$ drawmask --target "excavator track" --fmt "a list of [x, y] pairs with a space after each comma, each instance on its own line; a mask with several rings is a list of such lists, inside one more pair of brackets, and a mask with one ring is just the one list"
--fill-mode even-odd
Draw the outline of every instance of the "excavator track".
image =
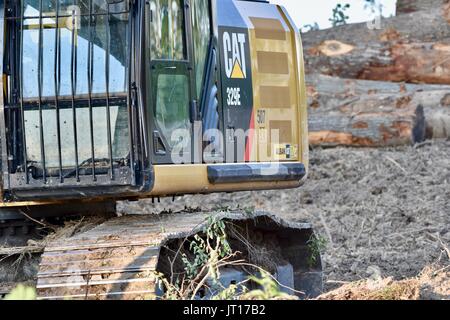
[[[184, 239], [202, 232], [211, 214], [201, 213], [184, 213], [180, 214], [144, 215], [123, 216], [111, 219], [88, 231], [69, 238], [56, 240], [48, 244], [43, 254], [38, 275], [37, 287], [39, 299], [119, 299], [136, 300], [153, 298], [159, 294], [155, 271], [158, 271], [158, 261], [165, 259], [163, 250], [171, 240]], [[313, 233], [309, 223], [293, 223], [287, 222], [273, 215], [261, 212], [249, 214], [240, 212], [228, 213], [214, 213], [218, 219], [234, 223], [246, 224], [262, 232], [279, 237], [280, 251], [293, 267], [295, 289], [301, 291], [310, 296], [318, 295], [322, 288], [322, 273], [320, 259], [313, 266], [307, 263], [308, 254], [311, 254], [307, 242]]]

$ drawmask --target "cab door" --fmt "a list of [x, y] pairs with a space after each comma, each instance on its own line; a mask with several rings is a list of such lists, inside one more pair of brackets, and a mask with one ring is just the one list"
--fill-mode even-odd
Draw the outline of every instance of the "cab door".
[[148, 0], [147, 16], [149, 23], [147, 36], [149, 56], [149, 74], [147, 78], [150, 83], [151, 91], [149, 106], [151, 108], [153, 163], [158, 164], [189, 163], [194, 162], [194, 122], [197, 117], [197, 104], [193, 96], [194, 80], [192, 76], [191, 50], [189, 44], [190, 29], [189, 16], [189, 3], [185, 0]]

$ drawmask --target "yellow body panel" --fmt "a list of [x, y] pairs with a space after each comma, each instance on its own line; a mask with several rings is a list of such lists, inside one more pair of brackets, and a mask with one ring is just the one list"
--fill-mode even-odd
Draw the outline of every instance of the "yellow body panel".
[[308, 131], [309, 133], [308, 124], [308, 111], [306, 87], [305, 72], [303, 48], [300, 32], [293, 21], [287, 13], [284, 7], [279, 6], [279, 9], [282, 14], [289, 23], [289, 27], [291, 31], [290, 35], [293, 43], [296, 43], [292, 54], [296, 57], [295, 66], [297, 82], [297, 96], [298, 102], [299, 124], [300, 135], [299, 138], [299, 146], [301, 154], [300, 161], [305, 165], [307, 174], [308, 174], [309, 162], [309, 146]]
[[[249, 27], [250, 49], [252, 68], [254, 111], [253, 126], [255, 130], [254, 142], [252, 146], [250, 160], [256, 162], [287, 161], [299, 161], [307, 166], [308, 160], [308, 141], [306, 88], [304, 78], [303, 54], [300, 35], [293, 22], [282, 7], [265, 4], [253, 4], [265, 10], [247, 10], [248, 3], [236, 1], [236, 5]], [[290, 145], [290, 158], [285, 157], [286, 147]]]

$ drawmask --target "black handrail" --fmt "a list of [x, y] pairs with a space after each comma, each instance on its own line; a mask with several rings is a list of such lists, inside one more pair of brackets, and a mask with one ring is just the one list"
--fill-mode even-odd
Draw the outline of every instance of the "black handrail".
[[55, 104], [57, 131], [58, 157], [59, 173], [59, 177], [61, 184], [64, 181], [63, 176], [62, 152], [61, 137], [60, 114], [59, 102], [58, 98], [60, 93], [61, 79], [61, 34], [59, 26], [59, 1], [56, 1], [56, 18], [55, 39], [55, 44], [54, 51], [55, 49], [54, 64], [54, 74]]
[[71, 23], [72, 21], [71, 55], [71, 85], [72, 107], [73, 127], [75, 159], [75, 176], [77, 181], [80, 181], [79, 168], [78, 142], [78, 138], [77, 133], [78, 133], [77, 126], [77, 116], [75, 100], [76, 88], [77, 61], [77, 50], [75, 43], [76, 39], [75, 30], [76, 24], [75, 9], [72, 12], [72, 18]]
[[114, 179], [114, 169], [112, 149], [111, 125], [110, 102], [110, 97], [109, 93], [110, 89], [110, 56], [111, 36], [109, 8], [109, 5], [107, 5], [107, 12], [108, 14], [106, 20], [106, 33], [105, 68], [106, 95], [106, 105], [107, 127], [108, 153], [110, 165], [110, 176], [113, 181]]
[[88, 36], [88, 62], [87, 66], [88, 86], [88, 95], [89, 117], [90, 143], [91, 143], [91, 155], [92, 177], [93, 181], [96, 181], [95, 162], [95, 144], [93, 122], [93, 114], [92, 99], [93, 77], [93, 63], [94, 65], [93, 52], [94, 46], [92, 36], [92, 25], [94, 18], [92, 15], [93, 11], [92, 4], [92, 0], [89, 0], [89, 13]]
[[[27, 148], [25, 126], [25, 115], [23, 98], [24, 96], [23, 81], [24, 77], [23, 70], [24, 33], [24, 21], [22, 18], [21, 22], [20, 33], [20, 53], [19, 70], [19, 74], [20, 80], [19, 78], [20, 92], [20, 106], [22, 134], [22, 153], [24, 165], [25, 179], [25, 183], [29, 185], [29, 179], [27, 163], [28, 161]], [[20, 7], [21, 17], [24, 13], [24, 4], [21, 0]]]
[[43, 169], [43, 177], [44, 185], [47, 181], [46, 172], [46, 163], [45, 146], [44, 133], [43, 120], [42, 97], [43, 71], [43, 34], [42, 29], [43, 21], [42, 16], [43, 4], [43, 0], [39, 0], [39, 12], [40, 10], [39, 19], [39, 23], [40, 29], [39, 27], [38, 46], [38, 92], [39, 114], [39, 125], [40, 147], [41, 161]]

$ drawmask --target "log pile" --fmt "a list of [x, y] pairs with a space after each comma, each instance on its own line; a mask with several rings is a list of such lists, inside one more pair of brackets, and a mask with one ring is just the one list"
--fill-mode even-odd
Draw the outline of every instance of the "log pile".
[[390, 146], [419, 143], [426, 138], [446, 138], [450, 132], [450, 86], [442, 85], [423, 85], [338, 78], [316, 74], [308, 76], [307, 90], [308, 94], [310, 139], [312, 145]]
[[417, 143], [430, 138], [450, 138], [450, 3], [445, 0], [410, 1], [406, 0], [398, 0], [399, 16], [381, 20], [380, 29], [370, 29], [366, 23], [347, 25], [325, 30], [307, 32], [303, 36], [305, 54], [309, 103], [310, 141], [312, 145], [391, 146]]

